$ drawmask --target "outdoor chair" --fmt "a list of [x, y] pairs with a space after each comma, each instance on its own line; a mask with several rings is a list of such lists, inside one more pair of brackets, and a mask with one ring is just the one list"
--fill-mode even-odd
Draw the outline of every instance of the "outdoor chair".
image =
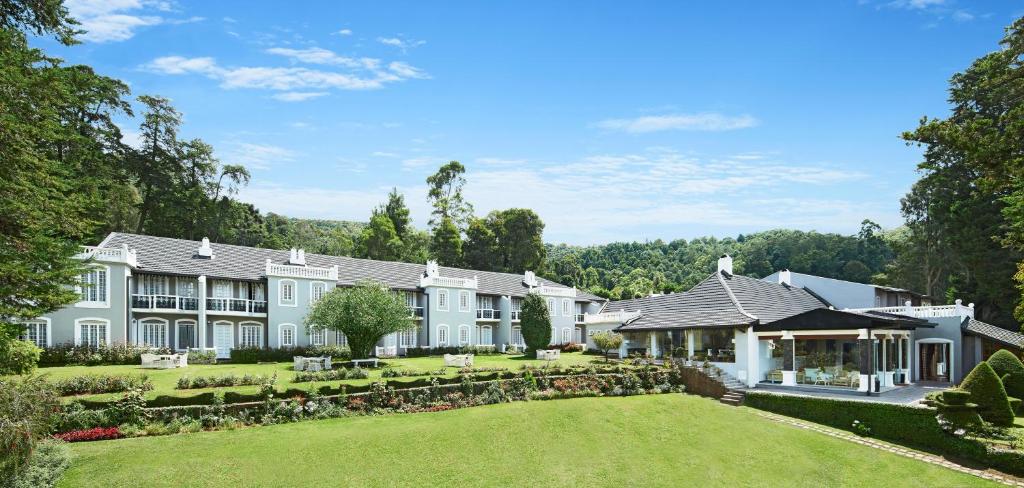
[[324, 356], [323, 359], [324, 369], [329, 370], [333, 369], [332, 368], [332, 362], [331, 364], [332, 357], [328, 355], [329, 356]]
[[304, 367], [304, 358], [301, 356], [294, 356], [293, 359], [294, 364], [293, 365], [293, 369], [296, 371], [303, 371]]
[[158, 355], [145, 353], [141, 355], [141, 366], [144, 368], [156, 368], [157, 364], [156, 363], [158, 359]]
[[817, 368], [805, 368], [805, 382], [816, 384], [818, 379], [819, 369]]
[[772, 383], [781, 383], [783, 379], [783, 373], [779, 370], [774, 370], [769, 372], [768, 376], [768, 380]]

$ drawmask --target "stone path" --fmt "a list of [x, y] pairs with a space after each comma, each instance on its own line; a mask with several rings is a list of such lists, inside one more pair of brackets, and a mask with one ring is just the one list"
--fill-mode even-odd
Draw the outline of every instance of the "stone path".
[[866, 446], [878, 449], [931, 464], [948, 468], [952, 470], [986, 479], [1009, 486], [1024, 487], [1024, 480], [1019, 479], [1002, 473], [971, 468], [953, 462], [939, 456], [910, 449], [869, 438], [858, 436], [852, 433], [793, 418], [765, 412], [756, 412], [761, 416], [770, 420], [820, 433]]

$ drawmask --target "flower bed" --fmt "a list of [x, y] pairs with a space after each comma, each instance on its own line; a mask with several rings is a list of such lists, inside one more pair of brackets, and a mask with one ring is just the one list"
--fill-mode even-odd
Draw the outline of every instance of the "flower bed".
[[54, 437], [67, 442], [78, 442], [116, 439], [122, 437], [119, 427], [114, 427], [99, 427], [82, 430], [76, 430], [63, 433], [55, 434]]
[[145, 391], [152, 389], [152, 385], [147, 376], [119, 375], [82, 375], [58, 380], [51, 383], [61, 396], [67, 396], [85, 394], [95, 394], [123, 392], [135, 388], [141, 389]]
[[176, 385], [176, 389], [198, 389], [214, 387], [247, 386], [261, 384], [270, 379], [264, 375], [257, 375], [247, 374], [239, 376], [231, 374], [220, 376], [202, 376], [194, 377], [184, 376], [180, 377]]
[[369, 378], [369, 372], [357, 366], [351, 369], [341, 368], [336, 369], [311, 372], [297, 372], [291, 382], [295, 383], [316, 382], [342, 380], [347, 379], [365, 379]]
[[145, 353], [168, 354], [172, 352], [167, 348], [155, 349], [144, 346], [123, 343], [104, 345], [99, 347], [79, 346], [69, 343], [65, 343], [42, 349], [40, 355], [39, 366], [61, 366], [84, 365], [88, 366], [103, 365], [136, 365], [141, 364], [141, 355]]
[[330, 356], [335, 363], [351, 360], [351, 351], [346, 347], [331, 345], [326, 346], [302, 346], [290, 348], [260, 348], [256, 347], [236, 348], [231, 350], [230, 355], [231, 363], [240, 364], [266, 362], [291, 362], [295, 356], [312, 357]]

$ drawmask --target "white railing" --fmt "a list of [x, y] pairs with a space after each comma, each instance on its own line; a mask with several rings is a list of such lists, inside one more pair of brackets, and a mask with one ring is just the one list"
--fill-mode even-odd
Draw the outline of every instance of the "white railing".
[[338, 266], [336, 265], [330, 268], [326, 268], [292, 265], [274, 264], [267, 260], [265, 274], [268, 276], [331, 280], [338, 281]]
[[606, 323], [613, 322], [624, 323], [641, 315], [641, 311], [629, 312], [623, 311], [596, 313], [598, 314], [584, 314], [584, 324], [597, 323]]
[[510, 320], [514, 322], [519, 321], [520, 321], [521, 311], [522, 310], [514, 310], [510, 311]]
[[132, 294], [132, 308], [146, 310], [167, 310], [190, 311], [197, 311], [199, 307], [199, 299], [196, 297], [188, 297], [172, 295], [156, 295]]
[[267, 314], [267, 301], [242, 299], [238, 298], [216, 298], [208, 297], [206, 300], [206, 310], [213, 312], [238, 313], [249, 314]]
[[453, 288], [459, 288], [476, 289], [478, 286], [478, 280], [476, 277], [472, 278], [462, 278], [435, 276], [426, 276], [420, 279], [420, 287], [426, 287], [431, 286]]
[[577, 297], [577, 292], [576, 288], [554, 287], [541, 284], [540, 286], [532, 289], [531, 292], [546, 296], [571, 297]]
[[870, 311], [902, 315], [918, 318], [967, 317], [974, 317], [974, 304], [963, 305], [962, 300], [957, 299], [953, 305], [921, 306], [912, 306], [910, 301], [902, 306], [878, 307], [850, 309], [845, 310], [856, 312], [870, 312]]
[[137, 257], [135, 249], [129, 249], [127, 245], [123, 245], [120, 247], [111, 247], [111, 248], [92, 246], [82, 246], [81, 251], [74, 256], [78, 259], [91, 259], [97, 261], [121, 263], [129, 264], [134, 267], [137, 266]]
[[577, 324], [584, 323], [585, 319], [585, 314], [583, 313], [577, 313], [575, 316], [575, 321]]

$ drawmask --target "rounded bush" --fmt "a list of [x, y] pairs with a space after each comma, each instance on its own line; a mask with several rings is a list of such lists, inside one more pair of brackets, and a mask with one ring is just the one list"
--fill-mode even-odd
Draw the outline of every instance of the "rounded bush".
[[1024, 398], [1024, 371], [1012, 372], [1002, 376], [1001, 377], [1004, 387], [1009, 397]]
[[1014, 413], [1005, 390], [1001, 381], [993, 369], [986, 361], [982, 361], [968, 374], [960, 387], [971, 392], [970, 401], [979, 405], [978, 412], [983, 419], [998, 426], [1012, 426], [1014, 419]]
[[1015, 355], [1011, 352], [1005, 349], [1001, 349], [990, 356], [987, 361], [1000, 379], [1006, 375], [1017, 372], [1024, 373], [1024, 363]]

